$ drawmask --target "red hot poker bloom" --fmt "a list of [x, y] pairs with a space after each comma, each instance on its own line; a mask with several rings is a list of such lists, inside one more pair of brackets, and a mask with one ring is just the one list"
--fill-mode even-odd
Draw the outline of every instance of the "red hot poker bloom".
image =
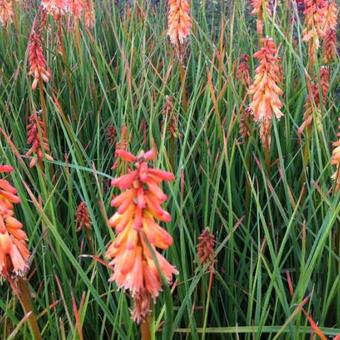
[[329, 63], [336, 58], [337, 50], [337, 45], [336, 47], [337, 41], [336, 33], [337, 17], [337, 6], [335, 1], [331, 1], [328, 5], [327, 14], [325, 21], [325, 34], [323, 46], [323, 58], [325, 63]]
[[58, 19], [61, 15], [65, 15], [68, 11], [69, 7], [69, 0], [42, 0], [41, 4], [43, 8], [47, 13], [51, 15], [56, 19]]
[[[298, 130], [299, 138], [307, 127], [309, 130], [312, 125], [314, 112], [316, 117], [316, 123], [319, 130], [323, 129], [322, 128], [321, 117], [321, 104], [325, 105], [328, 93], [329, 87], [330, 75], [330, 71], [329, 67], [323, 66], [320, 69], [320, 90], [317, 82], [318, 78], [313, 82], [308, 82], [308, 94], [305, 105], [304, 119], [301, 125]], [[320, 96], [320, 91], [322, 95], [322, 99]]]
[[252, 14], [257, 16], [257, 23], [256, 21], [257, 28], [257, 32], [260, 37], [263, 35], [263, 29], [264, 13], [268, 14], [266, 15], [271, 15], [271, 11], [269, 5], [269, 1], [267, 0], [250, 0], [253, 9], [251, 13]]
[[83, 13], [85, 4], [83, 0], [69, 0], [68, 3], [68, 9], [70, 13], [73, 17], [74, 19], [79, 20], [81, 17]]
[[84, 19], [85, 27], [87, 27], [89, 29], [93, 29], [95, 25], [95, 5], [93, 1], [91, 0], [85, 0], [84, 9]]
[[83, 228], [89, 230], [91, 227], [91, 223], [90, 219], [87, 205], [85, 202], [81, 202], [78, 206], [76, 212], [76, 217], [77, 231], [79, 231]]
[[12, 22], [14, 14], [13, 10], [12, 1], [10, 0], [0, 0], [0, 26], [4, 26], [5, 27], [10, 23]]
[[251, 81], [249, 69], [249, 55], [247, 54], [243, 54], [245, 55], [242, 55], [238, 68], [237, 72], [237, 76], [239, 80], [243, 85], [247, 87], [250, 85]]
[[185, 39], [190, 35], [192, 24], [192, 20], [190, 14], [190, 8], [188, 0], [169, 0], [168, 3], [169, 7], [168, 22], [168, 34], [170, 38], [171, 43], [176, 46], [183, 44]]
[[302, 33], [304, 41], [308, 42], [308, 53], [312, 64], [316, 63], [315, 62], [315, 56], [318, 49], [320, 45], [320, 39], [325, 36], [325, 19], [327, 15], [327, 4], [326, 0], [304, 0], [305, 7], [304, 14], [305, 16], [304, 29]]
[[[29, 260], [30, 254], [28, 250], [26, 242], [27, 238], [26, 233], [22, 230], [23, 226], [14, 216], [14, 204], [20, 203], [20, 199], [17, 195], [16, 189], [5, 179], [0, 179], [0, 275], [6, 278], [10, 278], [12, 276], [21, 276], [25, 274], [29, 266]], [[0, 173], [9, 173], [13, 171], [13, 167], [6, 165], [0, 165]]]
[[274, 42], [271, 38], [262, 39], [262, 48], [254, 54], [254, 57], [259, 60], [260, 64], [256, 69], [256, 73], [254, 81], [249, 89], [249, 93], [252, 98], [252, 101], [250, 107], [254, 120], [260, 124], [260, 133], [262, 142], [265, 147], [269, 149], [270, 141], [270, 137], [271, 123], [274, 116], [279, 120], [283, 115], [281, 110], [282, 104], [279, 97], [284, 93], [277, 84], [281, 82], [282, 78], [281, 62], [277, 55], [278, 52]]
[[153, 254], [157, 259], [160, 269], [166, 281], [171, 282], [173, 274], [177, 274], [177, 270], [158, 252], [157, 248], [165, 250], [173, 243], [172, 237], [156, 221], [170, 222], [171, 218], [168, 212], [162, 209], [161, 205], [167, 198], [161, 188], [161, 182], [174, 180], [173, 174], [149, 166], [147, 162], [155, 157], [154, 151], [141, 152], [137, 157], [124, 150], [117, 150], [116, 155], [128, 163], [134, 165], [134, 169], [112, 181], [112, 186], [119, 188], [123, 192], [112, 200], [111, 205], [117, 208], [116, 213], [109, 219], [109, 226], [115, 228], [118, 235], [108, 249], [106, 256], [113, 260], [109, 263], [113, 266], [113, 274], [109, 281], [115, 281], [118, 287], [130, 292], [135, 302], [135, 307], [132, 313], [133, 319], [138, 322], [142, 321], [148, 313], [151, 299], [155, 300], [161, 290], [161, 276], [154, 261]]
[[33, 156], [33, 157], [30, 163], [30, 167], [34, 167], [37, 163], [42, 161], [45, 158], [50, 161], [54, 160], [50, 155], [50, 150], [46, 133], [45, 123], [42, 121], [37, 112], [36, 112], [31, 115], [29, 119], [29, 123], [27, 126], [27, 135], [28, 133], [27, 143], [32, 146], [26, 154], [26, 156]]
[[326, 64], [330, 63], [334, 60], [335, 60], [337, 53], [337, 43], [336, 30], [334, 29], [328, 29], [325, 36], [323, 46], [323, 59]]
[[210, 271], [211, 269], [212, 271], [216, 261], [215, 244], [216, 243], [214, 234], [211, 233], [208, 228], [207, 228], [202, 231], [202, 232], [198, 238], [199, 242], [197, 248], [197, 254], [201, 264], [208, 264]]
[[35, 31], [34, 26], [29, 39], [28, 50], [28, 55], [29, 65], [30, 69], [28, 74], [33, 76], [34, 80], [32, 84], [32, 89], [35, 90], [40, 80], [42, 80], [46, 83], [50, 80], [51, 74], [49, 70], [47, 69], [46, 62], [43, 52], [41, 37], [40, 33]]

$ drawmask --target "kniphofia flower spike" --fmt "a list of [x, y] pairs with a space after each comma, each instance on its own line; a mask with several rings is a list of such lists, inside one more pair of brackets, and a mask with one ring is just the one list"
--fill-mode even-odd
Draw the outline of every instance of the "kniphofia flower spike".
[[115, 282], [119, 288], [129, 291], [133, 298], [135, 305], [131, 315], [135, 321], [140, 322], [149, 314], [151, 299], [155, 300], [161, 291], [162, 279], [158, 267], [166, 281], [171, 282], [173, 274], [177, 274], [177, 270], [165, 259], [157, 249], [167, 249], [173, 242], [172, 237], [156, 221], [170, 222], [171, 216], [161, 206], [167, 198], [161, 188], [161, 182], [174, 180], [173, 174], [149, 166], [147, 162], [155, 158], [155, 152], [151, 150], [147, 152], [141, 152], [137, 157], [124, 150], [117, 150], [116, 155], [129, 164], [133, 166], [128, 173], [112, 180], [112, 186], [116, 187], [123, 192], [112, 200], [111, 205], [117, 208], [116, 213], [109, 219], [109, 226], [115, 228], [118, 235], [108, 249], [106, 254], [111, 260], [110, 264], [113, 268], [113, 274], [110, 280]]

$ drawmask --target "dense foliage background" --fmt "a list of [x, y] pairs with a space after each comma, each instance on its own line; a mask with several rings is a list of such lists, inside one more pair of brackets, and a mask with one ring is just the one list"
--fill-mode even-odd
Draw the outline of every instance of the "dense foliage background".
[[[115, 211], [109, 206], [113, 192], [109, 182], [121, 169], [113, 170], [115, 142], [108, 138], [107, 129], [113, 126], [117, 132], [116, 141], [120, 141], [121, 126], [127, 126], [128, 149], [134, 153], [148, 149], [155, 143], [159, 153], [158, 167], [175, 173], [177, 179], [164, 187], [169, 197], [166, 207], [173, 217], [166, 227], [176, 241], [164, 255], [180, 270], [174, 287], [165, 289], [154, 308], [153, 326], [158, 338], [197, 339], [204, 337], [212, 339], [311, 339], [310, 323], [300, 308], [307, 297], [304, 309], [329, 337], [340, 332], [340, 302], [339, 251], [340, 195], [333, 192], [331, 157], [331, 142], [335, 140], [339, 110], [339, 61], [332, 63], [329, 97], [322, 111], [323, 130], [312, 129], [309, 163], [304, 162], [304, 139], [298, 141], [297, 130], [302, 121], [306, 91], [305, 75], [308, 60], [301, 34], [303, 17], [294, 1], [279, 1], [275, 15], [265, 25], [266, 33], [276, 41], [283, 66], [284, 117], [272, 126], [271, 171], [267, 171], [257, 129], [253, 123], [250, 139], [246, 141], [239, 135], [239, 113], [249, 104], [235, 72], [242, 53], [252, 55], [258, 48], [255, 21], [245, 0], [224, 3], [196, 2], [192, 4], [193, 30], [186, 48], [185, 67], [181, 67], [166, 34], [166, 9], [164, 3], [136, 2], [127, 4], [106, 0], [96, 2], [96, 25], [93, 31], [86, 30], [81, 23], [78, 37], [64, 24], [61, 31], [66, 53], [58, 53], [56, 24], [50, 17], [43, 37], [47, 62], [53, 76], [44, 89], [48, 119], [48, 139], [54, 161], [46, 161], [44, 174], [39, 167], [29, 169], [26, 126], [29, 114], [41, 108], [40, 92], [31, 90], [32, 79], [27, 73], [27, 42], [37, 8], [33, 1], [25, 11], [17, 7], [17, 24], [0, 30], [0, 161], [15, 167], [11, 180], [23, 202], [15, 210], [28, 235], [32, 261], [28, 275], [34, 306], [44, 339], [78, 339], [81, 328], [84, 339], [132, 339], [138, 337], [139, 329], [129, 318], [130, 299], [107, 281], [112, 271], [100, 262], [114, 233], [105, 222]], [[20, 338], [31, 338], [27, 323], [20, 323], [23, 313], [20, 305], [5, 281], [0, 292], [0, 338], [15, 334]], [[197, 237], [207, 226], [216, 236], [217, 263], [211, 289], [207, 270], [197, 259]], [[92, 223], [90, 245], [84, 231], [76, 232], [75, 210], [81, 201], [87, 202]], [[163, 108], [169, 96], [173, 98], [173, 110], [165, 116]], [[251, 72], [253, 76], [257, 61], [251, 58]], [[291, 278], [294, 294], [290, 292], [287, 277]]]

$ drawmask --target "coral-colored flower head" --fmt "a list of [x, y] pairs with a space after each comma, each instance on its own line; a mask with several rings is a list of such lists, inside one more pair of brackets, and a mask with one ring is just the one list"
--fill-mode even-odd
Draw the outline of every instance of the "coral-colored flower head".
[[68, 12], [69, 8], [69, 0], [42, 0], [41, 4], [43, 8], [47, 13], [51, 15], [56, 19], [58, 19], [61, 15], [65, 15]]
[[202, 232], [198, 238], [199, 242], [197, 248], [197, 255], [202, 265], [207, 264], [208, 264], [210, 269], [211, 270], [212, 270], [214, 266], [216, 261], [215, 244], [216, 243], [214, 234], [212, 234], [208, 228], [207, 228], [202, 231]]
[[269, 0], [250, 0], [251, 6], [252, 6], [252, 10], [251, 14], [255, 15], [257, 18], [256, 24], [257, 28], [257, 32], [259, 36], [263, 36], [263, 30], [264, 14], [271, 15], [271, 12], [269, 4]]
[[[28, 250], [26, 242], [27, 238], [26, 234], [23, 230], [23, 225], [14, 216], [14, 204], [20, 203], [20, 199], [17, 195], [16, 189], [5, 179], [1, 178], [0, 181], [0, 276], [7, 278], [11, 276], [21, 276], [25, 274], [29, 266], [29, 258], [30, 254]], [[0, 165], [0, 173], [8, 173], [13, 171], [13, 168], [7, 165]]]
[[5, 27], [12, 22], [14, 14], [12, 3], [12, 1], [10, 0], [0, 0], [0, 26], [4, 26]]
[[336, 1], [332, 0], [328, 2], [326, 12], [326, 16], [324, 19], [324, 29], [325, 33], [328, 29], [336, 29], [337, 23], [338, 11]]
[[237, 77], [242, 84], [247, 87], [250, 85], [251, 81], [249, 69], [249, 56], [248, 54], [244, 54], [241, 58], [237, 71]]
[[337, 43], [336, 30], [334, 29], [328, 29], [325, 36], [323, 46], [323, 59], [326, 64], [331, 62], [336, 59], [337, 51]]
[[302, 33], [304, 41], [308, 42], [308, 53], [311, 63], [314, 64], [315, 60], [316, 53], [320, 45], [320, 39], [324, 37], [326, 33], [325, 20], [327, 17], [327, 0], [305, 0], [304, 5], [305, 3], [304, 16], [305, 14], [304, 28]]
[[76, 212], [76, 217], [77, 231], [79, 231], [83, 228], [89, 230], [91, 227], [91, 223], [87, 205], [85, 202], [81, 202], [78, 206]]
[[159, 225], [157, 221], [170, 222], [171, 216], [160, 206], [167, 198], [161, 188], [161, 182], [175, 179], [171, 173], [149, 167], [148, 161], [155, 158], [155, 152], [151, 150], [147, 152], [142, 152], [137, 157], [124, 150], [117, 150], [116, 155], [134, 167], [128, 173], [112, 180], [112, 186], [119, 188], [123, 192], [112, 200], [111, 205], [117, 208], [116, 213], [109, 219], [109, 226], [115, 228], [118, 235], [108, 249], [106, 256], [113, 260], [109, 263], [113, 266], [113, 274], [110, 280], [115, 282], [118, 287], [129, 291], [134, 299], [135, 303], [135, 308], [131, 315], [138, 323], [145, 317], [151, 298], [156, 299], [161, 289], [161, 276], [157, 268], [156, 257], [161, 273], [169, 283], [177, 271], [161, 254], [157, 249], [167, 249], [173, 242], [172, 237]]
[[33, 26], [33, 29], [29, 39], [28, 50], [29, 72], [28, 74], [34, 77], [34, 80], [32, 84], [32, 89], [35, 90], [40, 80], [42, 80], [47, 83], [51, 76], [51, 74], [46, 65], [46, 61], [43, 52], [41, 37], [40, 32], [36, 32]]
[[90, 28], [88, 29], [93, 29], [95, 25], [95, 5], [93, 1], [91, 0], [85, 0], [84, 7], [84, 19], [85, 27]]
[[45, 124], [41, 119], [38, 112], [36, 112], [31, 115], [29, 119], [29, 123], [27, 126], [27, 142], [31, 147], [26, 154], [26, 156], [33, 157], [30, 163], [30, 167], [34, 167], [38, 162], [42, 162], [44, 158], [50, 161], [54, 160], [50, 155], [50, 150], [47, 137]]
[[274, 42], [271, 38], [262, 39], [262, 48], [254, 54], [254, 57], [259, 60], [260, 64], [256, 69], [256, 73], [254, 81], [249, 89], [249, 93], [252, 99], [250, 107], [254, 120], [260, 124], [260, 131], [261, 139], [264, 145], [269, 146], [270, 142], [268, 132], [270, 133], [271, 122], [274, 116], [279, 120], [283, 115], [282, 110], [281, 112], [282, 104], [280, 98], [283, 92], [278, 85], [282, 79], [281, 62], [277, 55], [278, 52]]
[[335, 1], [331, 1], [328, 5], [327, 10], [327, 14], [325, 20], [325, 33], [323, 45], [323, 58], [325, 63], [329, 63], [336, 58], [337, 50], [337, 38], [336, 34], [337, 18], [337, 6]]
[[192, 24], [192, 20], [190, 14], [190, 8], [188, 0], [169, 0], [168, 3], [169, 8], [168, 21], [168, 34], [170, 38], [171, 43], [176, 46], [183, 44], [185, 39], [190, 35]]
[[[298, 130], [298, 134], [300, 137], [306, 128], [310, 128], [313, 122], [313, 116], [316, 115], [316, 123], [319, 130], [323, 129], [322, 128], [321, 117], [321, 105], [326, 103], [326, 99], [328, 94], [330, 77], [330, 71], [329, 67], [324, 66], [320, 68], [320, 90], [317, 80], [318, 82], [317, 76], [314, 82], [308, 82], [308, 86], [307, 88], [308, 94], [305, 105], [305, 109], [303, 121], [301, 125]], [[320, 98], [320, 91], [322, 96]]]
[[73, 17], [74, 19], [79, 20], [81, 17], [83, 13], [85, 4], [84, 0], [68, 0], [68, 6], [67, 8], [69, 12]]

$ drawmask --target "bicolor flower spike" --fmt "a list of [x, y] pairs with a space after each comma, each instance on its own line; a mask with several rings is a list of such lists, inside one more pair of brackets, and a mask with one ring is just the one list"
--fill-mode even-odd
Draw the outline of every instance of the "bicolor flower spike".
[[149, 314], [151, 300], [155, 300], [158, 296], [162, 286], [161, 273], [168, 283], [171, 283], [173, 274], [177, 274], [177, 270], [165, 259], [157, 249], [167, 249], [173, 242], [172, 236], [159, 225], [157, 221], [170, 222], [171, 216], [160, 206], [166, 201], [167, 197], [160, 188], [163, 181], [171, 181], [175, 178], [172, 173], [152, 168], [147, 162], [155, 158], [155, 152], [151, 150], [147, 152], [141, 152], [137, 157], [124, 150], [117, 150], [116, 155], [130, 165], [130, 169], [128, 173], [112, 180], [112, 186], [116, 187], [122, 191], [119, 195], [113, 198], [111, 205], [117, 209], [116, 213], [109, 219], [108, 225], [115, 229], [118, 235], [107, 250], [106, 256], [111, 260], [110, 264], [113, 268], [113, 274], [110, 280], [115, 282], [119, 288], [129, 291], [133, 298], [135, 306], [132, 312], [132, 318], [139, 323]]
[[336, 33], [337, 19], [337, 12], [338, 14], [337, 6], [335, 1], [331, 1], [328, 5], [327, 11], [327, 15], [325, 21], [325, 34], [323, 44], [323, 59], [325, 63], [331, 63], [336, 58], [337, 52], [337, 37]]
[[269, 4], [269, 0], [250, 0], [252, 8], [252, 10], [251, 14], [255, 15], [257, 17], [256, 24], [257, 30], [257, 34], [262, 38], [263, 34], [264, 14], [271, 15], [271, 12]]
[[[29, 267], [29, 260], [30, 254], [27, 245], [27, 236], [23, 229], [23, 224], [14, 217], [14, 204], [20, 204], [20, 199], [17, 195], [16, 189], [5, 179], [1, 178], [0, 181], [0, 276], [10, 280], [13, 277], [26, 275], [25, 274]], [[0, 174], [12, 173], [13, 169], [10, 165], [0, 165]]]
[[36, 112], [31, 115], [29, 119], [29, 123], [27, 126], [27, 142], [31, 147], [26, 154], [26, 156], [32, 157], [30, 164], [30, 167], [34, 167], [38, 164], [42, 164], [43, 159], [50, 160], [48, 161], [53, 161], [53, 159], [50, 155], [50, 148], [48, 142], [46, 131], [46, 128], [44, 123], [40, 117], [38, 112]]
[[35, 30], [35, 24], [34, 26], [29, 39], [28, 50], [29, 72], [28, 74], [34, 77], [32, 88], [34, 91], [37, 87], [40, 80], [45, 81], [43, 82], [48, 83], [51, 76], [51, 74], [46, 65], [46, 60], [43, 54], [42, 42], [41, 37], [41, 33]]
[[168, 22], [168, 34], [170, 38], [171, 43], [176, 46], [182, 45], [187, 37], [190, 35], [192, 24], [192, 20], [190, 14], [190, 6], [188, 0], [169, 0], [168, 3], [169, 7]]
[[260, 64], [256, 69], [256, 73], [254, 81], [249, 89], [249, 93], [252, 99], [250, 106], [251, 112], [255, 122], [259, 123], [260, 127], [260, 135], [263, 146], [268, 149], [270, 146], [270, 135], [272, 120], [275, 116], [279, 120], [283, 115], [281, 110], [282, 106], [280, 98], [283, 92], [278, 85], [282, 79], [281, 60], [277, 57], [278, 52], [274, 42], [271, 38], [266, 38], [262, 40], [262, 48], [254, 54], [254, 57], [259, 60]]
[[41, 3], [42, 8], [50, 15], [51, 15], [56, 19], [60, 18], [60, 16], [65, 15], [69, 10], [69, 0], [42, 0]]
[[5, 27], [12, 22], [14, 15], [13, 7], [12, 2], [11, 0], [0, 0], [0, 26], [4, 26]]
[[314, 64], [317, 51], [320, 45], [320, 41], [325, 35], [325, 19], [327, 16], [327, 0], [304, 0], [304, 14], [305, 18], [304, 23], [304, 28], [302, 33], [304, 42], [308, 42], [308, 53], [310, 60], [311, 64]]

